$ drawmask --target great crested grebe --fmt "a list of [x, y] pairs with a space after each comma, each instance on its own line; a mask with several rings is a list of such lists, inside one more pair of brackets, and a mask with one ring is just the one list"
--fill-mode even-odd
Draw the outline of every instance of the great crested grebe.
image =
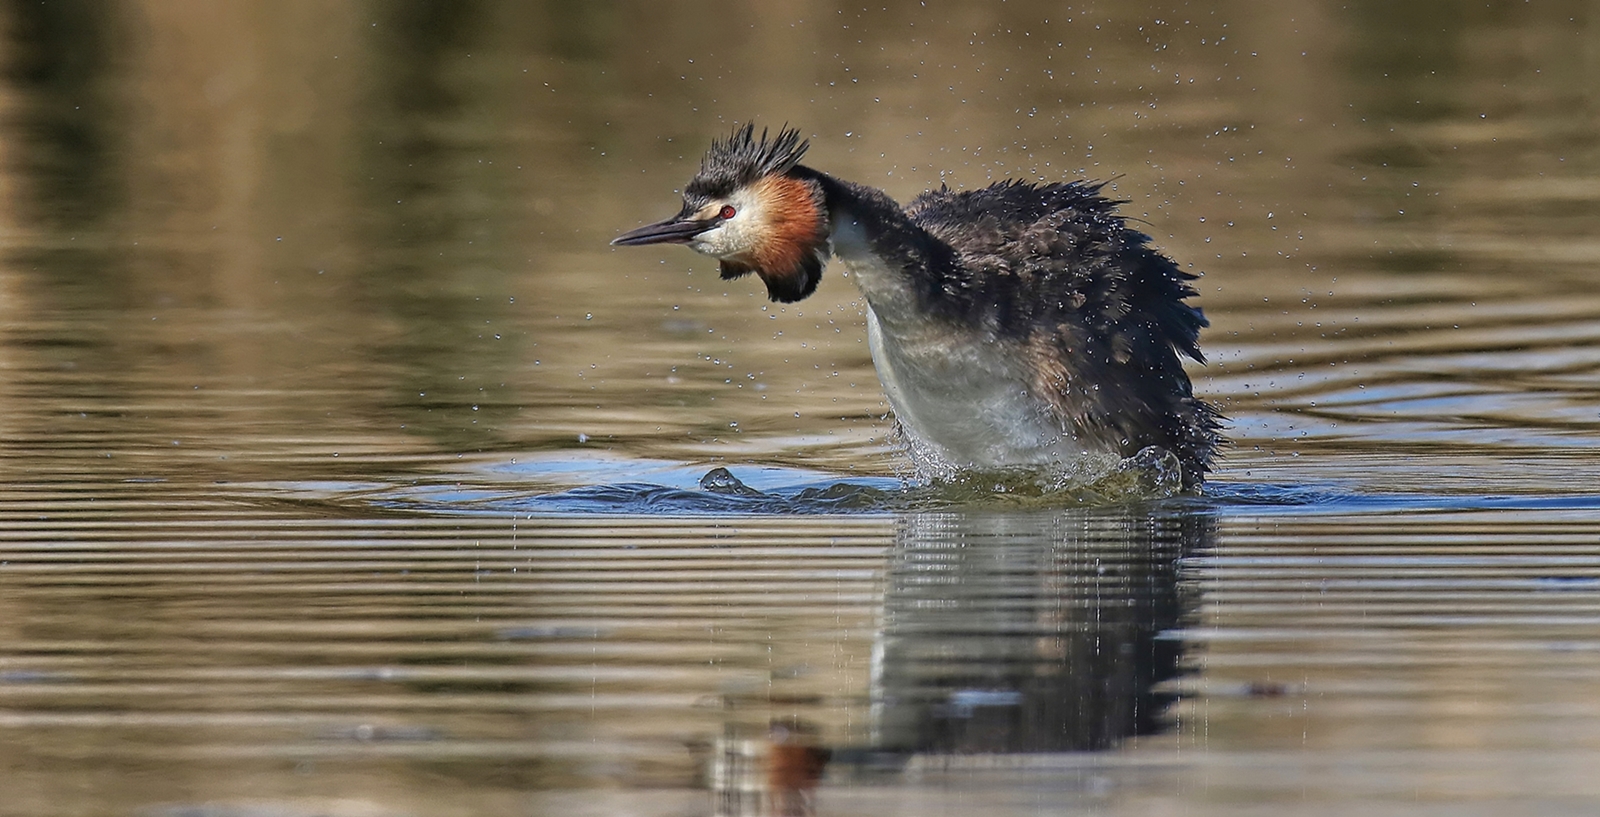
[[796, 302], [813, 294], [829, 254], [841, 261], [864, 294], [870, 351], [889, 402], [918, 459], [946, 473], [1024, 467], [1103, 472], [1151, 445], [1177, 455], [1185, 490], [1199, 487], [1220, 442], [1220, 413], [1195, 396], [1179, 355], [1203, 362], [1197, 335], [1208, 321], [1183, 299], [1196, 294], [1182, 271], [1114, 211], [1118, 203], [1101, 196], [1102, 183], [999, 183], [973, 191], [926, 191], [904, 209], [881, 190], [832, 177], [798, 163], [810, 144], [788, 127], [772, 138], [748, 124], [712, 145], [683, 193], [684, 205], [676, 216], [617, 236], [613, 245], [682, 244], [719, 260], [722, 279], [758, 274], [773, 301]]

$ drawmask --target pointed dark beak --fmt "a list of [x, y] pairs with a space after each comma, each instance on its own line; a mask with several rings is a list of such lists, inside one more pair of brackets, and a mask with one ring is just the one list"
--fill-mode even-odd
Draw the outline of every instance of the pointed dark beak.
[[644, 226], [623, 234], [613, 239], [610, 244], [620, 246], [633, 246], [666, 243], [686, 244], [696, 236], [708, 230], [716, 224], [716, 220], [702, 220], [674, 217], [664, 221]]

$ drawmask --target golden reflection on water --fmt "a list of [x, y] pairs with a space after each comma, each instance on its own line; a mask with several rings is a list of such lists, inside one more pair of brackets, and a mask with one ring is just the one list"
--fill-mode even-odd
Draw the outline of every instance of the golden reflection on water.
[[[1250, 812], [1495, 808], [1533, 799], [1554, 812], [1591, 802], [1595, 504], [1588, 480], [1599, 423], [1600, 301], [1590, 287], [1596, 262], [1595, 15], [1586, 3], [905, 4], [861, 9], [803, 2], [687, 7], [550, 3], [16, 3], [0, 6], [0, 655], [0, 776], [18, 814], [708, 813], [720, 807], [829, 813]], [[791, 481], [894, 474], [899, 465], [851, 282], [830, 274], [815, 299], [781, 308], [683, 251], [616, 253], [609, 237], [672, 209], [707, 140], [750, 118], [810, 133], [815, 166], [907, 199], [940, 182], [968, 188], [1001, 178], [1106, 178], [1163, 249], [1199, 272], [1211, 329], [1196, 385], [1235, 419], [1216, 504], [1088, 511], [717, 518], [527, 517], [527, 495], [584, 484], [663, 481], [716, 464], [788, 467]], [[749, 744], [750, 775], [715, 777], [712, 756]], [[759, 763], [828, 748], [827, 771]], [[1291, 506], [1245, 507], [1258, 483]]]
[[[887, 413], [868, 361], [854, 288], [831, 275], [815, 300], [780, 308], [682, 252], [615, 254], [605, 237], [671, 207], [707, 139], [740, 120], [792, 121], [814, 136], [813, 163], [906, 199], [939, 182], [968, 187], [1006, 176], [1115, 178], [1116, 191], [1171, 255], [1201, 272], [1213, 366], [1196, 372], [1200, 386], [1239, 420], [1235, 435], [1278, 454], [1324, 375], [1383, 380], [1393, 346], [1473, 350], [1533, 343], [1592, 346], [1597, 304], [1581, 286], [1597, 256], [1587, 215], [1593, 156], [1583, 108], [1583, 35], [1553, 11], [1468, 14], [1455, 29], [1372, 36], [1416, 21], [1384, 5], [1292, 4], [1172, 11], [1139, 6], [1072, 11], [1022, 5], [842, 12], [804, 5], [734, 7], [699, 16], [646, 5], [601, 10], [513, 4], [351, 6], [129, 3], [9, 12], [15, 50], [5, 101], [6, 323], [41, 355], [14, 364], [26, 371], [73, 366], [73, 386], [119, 405], [147, 384], [229, 418], [227, 434], [203, 446], [277, 449], [283, 437], [325, 454], [351, 447], [403, 453], [573, 448], [580, 437], [631, 453], [679, 459], [754, 458], [883, 471]], [[1545, 342], [1522, 326], [1491, 336], [1518, 304], [1538, 322], [1559, 308], [1565, 327]], [[1451, 394], [1478, 390], [1484, 374], [1468, 367], [1443, 373]], [[1562, 389], [1584, 389], [1592, 354], [1560, 372]], [[1454, 417], [1420, 431], [1449, 433]], [[184, 436], [151, 426], [149, 438]]]

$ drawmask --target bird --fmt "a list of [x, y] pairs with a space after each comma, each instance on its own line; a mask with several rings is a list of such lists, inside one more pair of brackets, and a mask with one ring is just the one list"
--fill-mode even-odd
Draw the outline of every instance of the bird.
[[1102, 476], [1149, 449], [1177, 458], [1183, 491], [1199, 490], [1223, 441], [1221, 412], [1195, 395], [1181, 358], [1205, 362], [1197, 339], [1208, 323], [1201, 309], [1188, 303], [1197, 276], [1181, 269], [1116, 211], [1121, 202], [1103, 196], [1105, 183], [1081, 179], [1061, 182], [1001, 181], [979, 189], [953, 190], [942, 184], [902, 206], [881, 189], [851, 182], [800, 164], [811, 143], [787, 124], [775, 134], [748, 123], [712, 143], [684, 191], [677, 215], [618, 235], [612, 245], [680, 244], [717, 259], [723, 280], [757, 275], [773, 302], [794, 303], [814, 294], [828, 260], [839, 261], [864, 298], [869, 349], [893, 415], [918, 466], [944, 476], [1028, 468]]

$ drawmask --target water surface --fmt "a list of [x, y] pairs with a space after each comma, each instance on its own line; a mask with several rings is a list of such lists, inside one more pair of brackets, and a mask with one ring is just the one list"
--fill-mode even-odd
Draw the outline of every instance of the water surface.
[[[688, 10], [658, 5], [118, 3], [0, 8], [0, 710], [1, 813], [50, 815], [1345, 814], [1585, 814], [1600, 801], [1600, 641], [1599, 320], [1594, 11], [1584, 4], [1275, 3], [847, 7], [799, 3]], [[1197, 273], [1211, 328], [1196, 388], [1230, 415], [1233, 444], [1204, 496], [1104, 503], [1036, 502], [1006, 493], [930, 494], [912, 482], [872, 369], [855, 288], [833, 271], [812, 300], [781, 307], [683, 250], [614, 250], [611, 235], [670, 213], [707, 140], [750, 118], [810, 134], [812, 165], [907, 199], [941, 182], [965, 189], [1003, 178], [1105, 178], [1161, 248]], [[745, 486], [700, 487], [720, 467]]]

